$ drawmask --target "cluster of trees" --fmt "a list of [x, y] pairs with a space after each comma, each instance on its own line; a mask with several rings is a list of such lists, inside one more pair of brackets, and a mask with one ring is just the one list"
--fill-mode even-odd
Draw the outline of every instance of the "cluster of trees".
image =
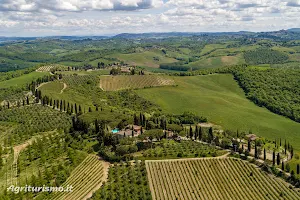
[[[35, 99], [36, 103], [40, 103], [44, 106], [48, 106], [61, 111], [61, 112], [65, 112], [70, 115], [73, 114], [80, 115], [84, 113], [85, 112], [82, 108], [81, 105], [74, 104], [67, 102], [64, 100], [54, 100], [46, 95], [42, 96], [42, 94], [40, 90], [36, 90], [35, 93]], [[92, 112], [92, 110], [89, 106], [89, 112]], [[29, 101], [27, 99], [27, 101], [29, 105]], [[96, 109], [98, 109], [97, 107]]]
[[196, 67], [192, 67], [185, 65], [188, 63], [182, 62], [177, 62], [173, 63], [168, 63], [160, 64], [160, 69], [172, 70], [181, 71], [188, 71], [197, 70], [197, 68]]
[[[69, 135], [61, 132], [53, 135], [49, 134], [49, 135], [38, 138], [29, 146], [23, 151], [21, 153], [18, 159], [17, 166], [17, 174], [20, 185], [29, 185], [35, 187], [39, 187], [45, 185], [49, 186], [58, 187], [63, 183], [64, 183], [69, 176], [72, 170], [81, 163], [84, 159], [86, 155], [85, 153], [78, 151], [70, 147], [70, 139], [68, 139]], [[8, 193], [4, 192], [5, 196], [11, 199], [21, 199], [25, 197], [28, 199], [32, 199], [38, 195], [38, 198], [42, 198], [46, 199], [49, 198], [50, 193], [25, 193], [21, 192], [18, 194]]]
[[136, 161], [132, 163], [129, 162], [122, 164], [113, 165], [109, 170], [109, 174], [108, 181], [93, 195], [91, 199], [101, 199], [105, 200], [118, 199], [137, 199], [150, 200], [152, 199], [151, 194], [148, 183], [147, 177], [147, 173], [144, 161]]
[[29, 74], [29, 73], [34, 71], [36, 67], [30, 67], [32, 68], [28, 68], [20, 70], [13, 71], [7, 72], [1, 72], [0, 75], [0, 81], [10, 80], [8, 79], [10, 79], [19, 77], [25, 74]]
[[267, 48], [261, 48], [251, 51], [247, 51], [244, 53], [244, 57], [247, 64], [277, 64], [286, 62], [289, 58], [287, 54], [278, 51]]
[[57, 129], [68, 130], [71, 125], [71, 120], [70, 116], [64, 113], [57, 111], [45, 106], [34, 104], [36, 105], [26, 106], [22, 107], [2, 110], [0, 113], [0, 121], [3, 121], [17, 123], [18, 125], [13, 131], [14, 134], [11, 134], [7, 136], [12, 144], [30, 139], [34, 133], [50, 131]]
[[213, 132], [213, 128], [211, 127], [208, 128], [208, 131], [204, 128], [200, 126], [196, 125], [194, 131], [191, 125], [190, 125], [189, 129], [185, 129], [185, 133], [187, 137], [193, 140], [198, 140], [203, 141], [209, 143], [215, 142], [215, 145], [220, 146], [220, 141], [219, 137], [215, 137]]
[[265, 107], [271, 111], [277, 114], [283, 115], [295, 121], [300, 122], [300, 103], [299, 82], [300, 70], [294, 69], [275, 69], [265, 70], [253, 69], [241, 68], [233, 73], [235, 78], [238, 82], [245, 92], [248, 98], [258, 105]]

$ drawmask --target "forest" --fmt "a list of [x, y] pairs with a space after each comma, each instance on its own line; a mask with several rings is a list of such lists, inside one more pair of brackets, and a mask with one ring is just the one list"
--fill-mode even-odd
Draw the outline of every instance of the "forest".
[[265, 107], [277, 114], [283, 115], [295, 121], [300, 122], [300, 101], [299, 82], [300, 70], [294, 69], [272, 69], [264, 70], [244, 68], [239, 68], [241, 69], [234, 72], [234, 76], [240, 85], [244, 90], [248, 98], [258, 105]]
[[257, 65], [262, 64], [280, 64], [286, 62], [289, 58], [287, 54], [274, 50], [267, 48], [260, 48], [253, 51], [246, 51], [244, 55], [245, 60], [247, 64]]

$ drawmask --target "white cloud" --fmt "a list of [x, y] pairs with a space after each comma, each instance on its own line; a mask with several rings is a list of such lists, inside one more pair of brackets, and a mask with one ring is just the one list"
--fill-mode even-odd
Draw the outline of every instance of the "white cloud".
[[34, 0], [36, 1], [28, 0], [2, 0], [0, 7], [0, 10], [11, 11], [38, 11], [42, 10], [57, 11], [65, 11], [76, 12], [81, 11], [102, 10], [132, 10], [147, 9], [159, 6], [163, 4], [161, 0]]
[[137, 32], [170, 31], [235, 31], [246, 30], [257, 31], [278, 30], [284, 28], [300, 26], [300, 0], [206, 0], [170, 0], [164, 3], [162, 0], [0, 0], [0, 27], [5, 27], [0, 33], [9, 35], [12, 29], [16, 34], [19, 30], [19, 34], [25, 33], [32, 35], [39, 33], [64, 34], [64, 35], [75, 34], [85, 35], [86, 34], [93, 34], [100, 35], [104, 33]]

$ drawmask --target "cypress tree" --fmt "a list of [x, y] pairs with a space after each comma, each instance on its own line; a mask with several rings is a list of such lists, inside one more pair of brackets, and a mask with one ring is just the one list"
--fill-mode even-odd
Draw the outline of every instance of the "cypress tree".
[[200, 125], [199, 132], [198, 136], [199, 140], [202, 140], [203, 135], [202, 131], [202, 127]]
[[89, 108], [89, 112], [92, 112], [92, 110], [90, 106]]
[[26, 100], [27, 105], [29, 105], [29, 97], [27, 95]]
[[280, 158], [280, 154], [278, 152], [277, 157], [277, 165], [280, 165], [280, 160], [281, 162]]
[[146, 126], [146, 118], [144, 114], [143, 115], [143, 126]]
[[249, 153], [250, 151], [251, 153], [251, 142], [252, 141], [248, 140], [248, 149], [247, 147]]
[[192, 140], [193, 134], [193, 133], [191, 125], [190, 124], [190, 129], [189, 134], [191, 135], [189, 135]]
[[282, 161], [282, 165], [281, 168], [283, 172], [284, 170], [284, 161]]
[[272, 159], [273, 162], [273, 166], [275, 166], [275, 151], [273, 151], [273, 161]]
[[63, 101], [61, 99], [60, 104], [60, 111], [64, 110], [63, 109]]
[[75, 102], [75, 114], [79, 113], [78, 112], [77, 108], [77, 104]]
[[74, 110], [73, 109], [73, 104], [71, 104], [71, 113], [72, 115]]
[[298, 163], [297, 165], [297, 173], [299, 176], [300, 172], [300, 165]]
[[264, 160], [266, 160], [266, 149], [264, 147]]
[[213, 129], [211, 126], [209, 129], [209, 136], [208, 134], [209, 143], [211, 143], [214, 137], [213, 134]]
[[141, 113], [140, 114], [139, 124], [137, 125], [143, 125], [143, 117]]
[[285, 146], [284, 144], [285, 151], [285, 155], [287, 151], [287, 146], [286, 141], [285, 139]]
[[141, 125], [141, 128], [140, 133], [143, 134], [143, 127]]
[[257, 160], [258, 158], [258, 154], [257, 145], [255, 141], [255, 156], [254, 156]]
[[82, 113], [82, 109], [80, 104], [79, 106], [79, 110], [78, 108], [79, 112], [78, 114], [81, 115]]
[[138, 125], [138, 120], [136, 115], [135, 113], [133, 117], [134, 118], [133, 122], [134, 120], [134, 125]]
[[197, 140], [198, 136], [198, 131], [199, 133], [198, 129], [198, 126], [196, 125], [194, 136], [195, 140]]
[[282, 146], [282, 141], [280, 137], [280, 146]]
[[63, 110], [66, 111], [66, 103], [64, 99], [63, 102]]

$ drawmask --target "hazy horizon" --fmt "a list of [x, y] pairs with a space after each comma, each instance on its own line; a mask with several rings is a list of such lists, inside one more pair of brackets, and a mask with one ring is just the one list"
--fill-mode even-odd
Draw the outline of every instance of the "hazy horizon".
[[204, 0], [109, 0], [85, 0], [81, 1], [69, 0], [60, 1], [54, 0], [38, 0], [34, 1], [12, 0], [2, 0], [0, 7], [0, 36], [28, 37], [53, 36], [62, 36], [66, 35], [77, 36], [108, 35], [124, 33], [171, 32], [236, 32], [240, 31], [265, 32], [286, 29], [293, 27], [300, 27], [300, 23], [298, 15], [300, 12], [300, 0], [268, 0], [264, 1], [258, 0], [254, 1], [246, 0], [214, 0], [210, 1]]

